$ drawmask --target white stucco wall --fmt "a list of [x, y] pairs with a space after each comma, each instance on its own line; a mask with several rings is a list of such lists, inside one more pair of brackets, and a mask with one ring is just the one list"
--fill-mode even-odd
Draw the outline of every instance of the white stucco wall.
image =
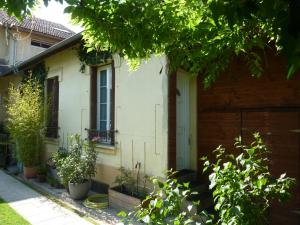
[[117, 142], [118, 152], [117, 156], [101, 155], [99, 161], [103, 163], [108, 163], [133, 169], [136, 162], [141, 162], [141, 171], [151, 175], [158, 175], [162, 176], [167, 168], [167, 148], [168, 114], [167, 110], [168, 100], [168, 79], [166, 69], [166, 57], [154, 57], [150, 60], [142, 64], [137, 71], [130, 72], [127, 63], [122, 59], [119, 66], [116, 59], [116, 65], [115, 72], [116, 76], [115, 97], [116, 112], [115, 112], [117, 135]]
[[[150, 61], [142, 63], [137, 71], [130, 72], [126, 62], [115, 56], [115, 128], [118, 132], [115, 137], [116, 143], [113, 148], [96, 148], [99, 150], [97, 163], [106, 169], [105, 175], [102, 168], [96, 177], [101, 180], [101, 178], [106, 176], [109, 181], [103, 180], [108, 183], [115, 179], [111, 177], [110, 168], [116, 169], [122, 166], [132, 170], [136, 162], [141, 162], [141, 172], [150, 175], [162, 176], [167, 169], [167, 158], [168, 148], [167, 144], [168, 120], [168, 86], [167, 88], [168, 80], [166, 68], [166, 57], [153, 57]], [[48, 142], [47, 148], [52, 151], [59, 145], [66, 145], [67, 136], [71, 134], [77, 133], [81, 134], [84, 139], [87, 135], [85, 128], [90, 128], [90, 74], [88, 70], [83, 74], [79, 71], [80, 65], [75, 48], [70, 48], [61, 52], [46, 59], [46, 65], [49, 69], [48, 77], [59, 76], [59, 132], [60, 138], [57, 145], [55, 142]]]
[[79, 71], [80, 63], [76, 54], [76, 51], [72, 49], [68, 49], [49, 58], [45, 60], [46, 65], [49, 69], [48, 78], [59, 76], [59, 134], [60, 138], [59, 143], [60, 146], [65, 146], [67, 143], [67, 136], [76, 133], [81, 134], [84, 139], [86, 136], [85, 128], [89, 128], [90, 92], [90, 77], [88, 71], [84, 74]]

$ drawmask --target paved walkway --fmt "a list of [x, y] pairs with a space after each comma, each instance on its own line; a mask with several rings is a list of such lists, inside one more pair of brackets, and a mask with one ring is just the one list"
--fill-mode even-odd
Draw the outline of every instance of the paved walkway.
[[14, 209], [29, 222], [33, 225], [92, 225], [90, 223], [76, 214], [69, 210], [57, 204], [18, 181], [4, 172], [0, 170], [0, 197], [6, 201]]

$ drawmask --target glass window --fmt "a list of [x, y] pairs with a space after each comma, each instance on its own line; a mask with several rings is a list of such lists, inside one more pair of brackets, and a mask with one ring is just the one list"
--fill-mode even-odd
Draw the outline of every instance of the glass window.
[[[111, 65], [107, 66], [101, 67], [98, 69], [97, 82], [97, 88], [98, 86], [97, 95], [97, 130], [101, 132], [101, 136], [106, 136], [105, 135], [110, 133], [111, 125], [111, 116], [112, 118], [111, 111], [112, 113], [111, 106], [111, 97], [112, 87], [111, 82], [112, 80], [111, 75], [112, 77], [111, 70]], [[106, 138], [108, 137], [104, 137], [102, 138]]]

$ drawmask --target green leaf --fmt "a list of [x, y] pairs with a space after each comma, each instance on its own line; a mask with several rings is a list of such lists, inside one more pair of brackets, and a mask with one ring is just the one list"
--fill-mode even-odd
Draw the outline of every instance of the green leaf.
[[124, 219], [127, 215], [127, 213], [123, 211], [120, 212], [116, 215], [119, 217], [123, 217]]

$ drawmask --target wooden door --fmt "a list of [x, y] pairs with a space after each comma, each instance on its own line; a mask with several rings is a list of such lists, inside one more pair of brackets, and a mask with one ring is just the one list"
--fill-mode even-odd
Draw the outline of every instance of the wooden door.
[[176, 108], [176, 170], [190, 169], [190, 157], [189, 134], [189, 78], [186, 74], [180, 73], [177, 76], [177, 85]]

